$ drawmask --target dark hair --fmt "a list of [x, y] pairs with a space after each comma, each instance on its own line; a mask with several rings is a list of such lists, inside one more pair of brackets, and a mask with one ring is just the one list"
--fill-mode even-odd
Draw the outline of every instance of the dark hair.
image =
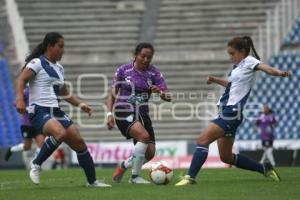
[[229, 46], [239, 51], [245, 50], [247, 57], [249, 54], [251, 49], [252, 49], [254, 57], [256, 57], [259, 61], [260, 59], [260, 58], [256, 51], [252, 40], [251, 37], [247, 36], [243, 36], [245, 37], [236, 37], [232, 39], [228, 42], [228, 46]]
[[43, 53], [44, 54], [48, 46], [48, 45], [53, 46], [57, 43], [59, 39], [63, 39], [63, 37], [60, 33], [54, 32], [50, 32], [46, 34], [42, 42], [37, 45], [30, 54], [26, 57], [25, 61], [26, 63], [25, 65], [33, 59], [36, 58], [40, 57]]
[[146, 48], [151, 49], [153, 55], [154, 53], [154, 48], [152, 44], [144, 42], [140, 43], [136, 46], [134, 53], [134, 55], [140, 54], [139, 53], [143, 50], [141, 49]]

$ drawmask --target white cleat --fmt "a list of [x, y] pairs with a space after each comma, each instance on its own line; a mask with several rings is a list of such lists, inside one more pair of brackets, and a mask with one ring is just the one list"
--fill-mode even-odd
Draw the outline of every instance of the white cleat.
[[130, 178], [129, 181], [129, 183], [134, 184], [148, 184], [152, 183], [150, 182], [139, 176], [135, 178]]
[[103, 182], [96, 180], [95, 182], [91, 184], [89, 183], [87, 183], [87, 187], [91, 188], [106, 187], [112, 187], [112, 186]]
[[31, 167], [29, 176], [30, 176], [31, 181], [35, 184], [40, 184], [40, 178], [41, 166], [33, 163], [31, 163]]

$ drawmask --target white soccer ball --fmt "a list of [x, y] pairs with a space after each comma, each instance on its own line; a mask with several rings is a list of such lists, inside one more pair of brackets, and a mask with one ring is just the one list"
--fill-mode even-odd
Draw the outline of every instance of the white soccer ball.
[[162, 161], [163, 162], [155, 162], [150, 166], [149, 173], [150, 178], [152, 182], [158, 185], [168, 184], [171, 180], [173, 175], [173, 170], [167, 163]]

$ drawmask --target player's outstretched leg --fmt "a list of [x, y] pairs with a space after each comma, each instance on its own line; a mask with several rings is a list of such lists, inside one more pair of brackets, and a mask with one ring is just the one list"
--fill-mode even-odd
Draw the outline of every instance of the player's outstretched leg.
[[198, 144], [194, 153], [193, 157], [189, 170], [188, 175], [183, 176], [179, 182], [174, 185], [177, 186], [182, 186], [196, 183], [195, 178], [200, 170], [205, 161], [206, 161], [208, 153], [208, 147], [201, 145]]
[[8, 148], [5, 154], [5, 158], [4, 156], [5, 161], [8, 161], [12, 154], [11, 148]]
[[15, 145], [7, 149], [4, 159], [6, 160], [4, 161], [8, 161], [14, 152], [19, 152], [24, 150], [24, 143], [20, 143], [20, 144]]
[[77, 156], [79, 164], [83, 169], [88, 181], [87, 186], [88, 187], [111, 187], [111, 185], [110, 185], [98, 180], [96, 180], [96, 175], [94, 163], [92, 158], [87, 148], [80, 152], [77, 152]]
[[49, 136], [45, 141], [39, 153], [32, 162], [31, 165], [30, 174], [29, 174], [31, 179], [34, 184], [39, 184], [40, 182], [40, 178], [41, 166], [44, 161], [55, 151], [60, 144], [53, 136]]
[[275, 170], [271, 164], [270, 163], [266, 163], [264, 164], [265, 174], [264, 172], [265, 177], [269, 177], [269, 178], [273, 179], [273, 180], [278, 182], [282, 180], [281, 179], [279, 175]]
[[112, 180], [112, 181], [116, 183], [120, 183], [128, 167], [125, 166], [125, 162], [129, 159], [132, 160], [132, 157], [128, 158], [128, 159], [124, 161], [118, 166], [117, 167], [113, 175]]

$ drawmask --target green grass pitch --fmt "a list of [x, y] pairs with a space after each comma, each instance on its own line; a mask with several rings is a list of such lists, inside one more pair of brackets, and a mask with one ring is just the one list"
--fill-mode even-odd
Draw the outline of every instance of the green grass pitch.
[[[186, 172], [186, 170], [175, 170], [172, 182], [168, 185], [159, 186], [154, 184], [148, 185], [132, 185], [128, 183], [129, 171], [125, 176], [122, 183], [118, 184], [112, 184], [113, 188], [85, 188], [86, 181], [83, 172], [79, 169], [70, 169], [51, 171], [43, 171], [42, 173], [40, 186], [33, 185], [29, 179], [27, 170], [0, 170], [0, 200], [75, 200], [95, 200], [93, 199], [102, 200], [172, 200], [176, 199], [185, 200], [261, 200], [295, 200], [300, 199], [300, 168], [278, 168], [277, 170], [281, 176], [282, 182], [275, 182], [255, 172], [251, 172], [233, 168], [229, 169], [203, 169], [197, 177], [197, 184], [184, 187], [174, 187], [174, 184], [178, 181], [178, 177]], [[111, 183], [111, 176], [114, 169], [101, 169], [97, 168], [97, 178], [104, 179], [107, 183]], [[148, 177], [147, 171], [143, 171], [143, 176]]]

